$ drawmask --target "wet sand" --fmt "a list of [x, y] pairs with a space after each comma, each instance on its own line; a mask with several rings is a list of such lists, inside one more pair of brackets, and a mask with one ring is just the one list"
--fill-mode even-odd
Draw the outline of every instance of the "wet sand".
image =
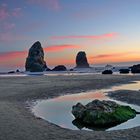
[[[30, 111], [24, 102], [39, 99], [50, 98], [66, 94], [70, 94], [88, 90], [97, 89], [107, 88], [114, 85], [118, 84], [122, 84], [138, 80], [140, 80], [140, 76], [134, 75], [92, 75], [84, 75], [78, 76], [39, 76], [17, 77], [0, 77], [0, 140], [88, 140], [92, 139], [97, 140], [140, 140], [140, 127], [124, 130], [120, 130], [107, 132], [103, 131], [95, 131], [91, 132], [87, 131], [81, 131], [71, 130], [65, 129], [43, 120], [35, 117]], [[133, 92], [133, 96], [131, 96], [131, 92], [126, 92], [120, 91], [124, 94], [120, 94], [124, 101], [129, 101], [127, 102], [140, 105], [140, 96], [139, 91]], [[119, 94], [120, 93], [113, 93], [110, 95], [117, 99], [121, 100]]]

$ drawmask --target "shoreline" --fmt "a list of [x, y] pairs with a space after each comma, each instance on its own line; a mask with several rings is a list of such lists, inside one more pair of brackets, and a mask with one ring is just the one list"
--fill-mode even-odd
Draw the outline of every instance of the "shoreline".
[[80, 92], [89, 90], [93, 90], [111, 87], [117, 84], [123, 84], [131, 82], [140, 80], [140, 75], [79, 75], [81, 76], [75, 75], [71, 75], [69, 76], [40, 76], [32, 77], [34, 76], [24, 77], [1, 77], [0, 80], [0, 113], [1, 111], [0, 120], [0, 139], [3, 140], [8, 139], [12, 140], [21, 139], [31, 140], [32, 139], [36, 140], [55, 139], [63, 140], [68, 139], [72, 140], [75, 139], [83, 140], [88, 139], [103, 139], [112, 140], [125, 139], [136, 140], [140, 139], [140, 126], [138, 127], [125, 130], [109, 131], [108, 132], [104, 131], [95, 131], [91, 132], [83, 130], [80, 131], [76, 130], [71, 130], [65, 129], [43, 120], [35, 117], [25, 105], [25, 101], [29, 101], [39, 99], [51, 98], [62, 95], [67, 94], [72, 94]]

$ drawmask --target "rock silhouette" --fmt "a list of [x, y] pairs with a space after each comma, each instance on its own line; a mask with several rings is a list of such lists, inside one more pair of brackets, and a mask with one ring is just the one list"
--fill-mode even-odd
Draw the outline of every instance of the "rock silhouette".
[[136, 64], [138, 65], [132, 65], [134, 66], [130, 67], [132, 73], [140, 73], [140, 64]]
[[66, 71], [68, 69], [63, 65], [60, 65], [56, 66], [56, 67], [51, 70], [53, 71]]
[[89, 65], [87, 60], [86, 53], [84, 51], [80, 51], [80, 53], [79, 51], [76, 57], [76, 68], [89, 68]]
[[105, 70], [101, 73], [104, 74], [113, 74], [113, 71], [111, 70]]
[[42, 72], [46, 70], [47, 69], [46, 62], [44, 60], [44, 52], [40, 42], [38, 41], [34, 43], [29, 50], [28, 57], [27, 56], [25, 67], [26, 71], [35, 72]]
[[128, 74], [130, 70], [128, 69], [121, 69], [119, 70], [120, 74]]

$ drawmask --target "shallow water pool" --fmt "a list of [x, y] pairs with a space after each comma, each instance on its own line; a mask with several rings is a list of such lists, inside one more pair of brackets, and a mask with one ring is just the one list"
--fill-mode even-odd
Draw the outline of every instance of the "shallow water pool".
[[[140, 112], [140, 106], [129, 104], [122, 102], [114, 100], [106, 96], [108, 91], [123, 90], [139, 90], [140, 86], [140, 81], [132, 83], [115, 86], [109, 89], [96, 90], [84, 92], [76, 94], [73, 94], [62, 96], [57, 97], [52, 99], [44, 100], [40, 100], [36, 101], [34, 106], [31, 107], [31, 109], [35, 116], [36, 116], [43, 119], [55, 124], [61, 127], [70, 129], [75, 130], [80, 130], [78, 129], [87, 130], [100, 130], [102, 129], [92, 128], [86, 128], [81, 126], [77, 126], [72, 123], [75, 118], [74, 117], [71, 112], [72, 108], [72, 106], [80, 102], [83, 104], [86, 104], [91, 101], [95, 99], [104, 100], [111, 100], [116, 102], [122, 105], [128, 105], [137, 111]], [[114, 130], [126, 129], [138, 126], [140, 126], [140, 115], [138, 115], [133, 119], [131, 119], [126, 122], [122, 123], [121, 124], [110, 128], [106, 128], [107, 131]]]

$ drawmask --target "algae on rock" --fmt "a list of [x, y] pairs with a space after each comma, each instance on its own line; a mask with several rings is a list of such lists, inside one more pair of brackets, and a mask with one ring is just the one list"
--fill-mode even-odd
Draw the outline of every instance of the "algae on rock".
[[78, 123], [81, 124], [86, 127], [87, 126], [99, 127], [101, 128], [108, 127], [108, 128], [110, 127], [124, 122], [135, 117], [137, 113], [135, 110], [128, 106], [126, 106], [120, 105], [112, 101], [108, 101], [102, 100], [104, 101], [97, 100], [93, 100], [93, 101], [84, 106], [80, 103], [78, 103], [72, 107], [72, 113], [75, 117], [74, 124], [77, 124], [78, 126]]

